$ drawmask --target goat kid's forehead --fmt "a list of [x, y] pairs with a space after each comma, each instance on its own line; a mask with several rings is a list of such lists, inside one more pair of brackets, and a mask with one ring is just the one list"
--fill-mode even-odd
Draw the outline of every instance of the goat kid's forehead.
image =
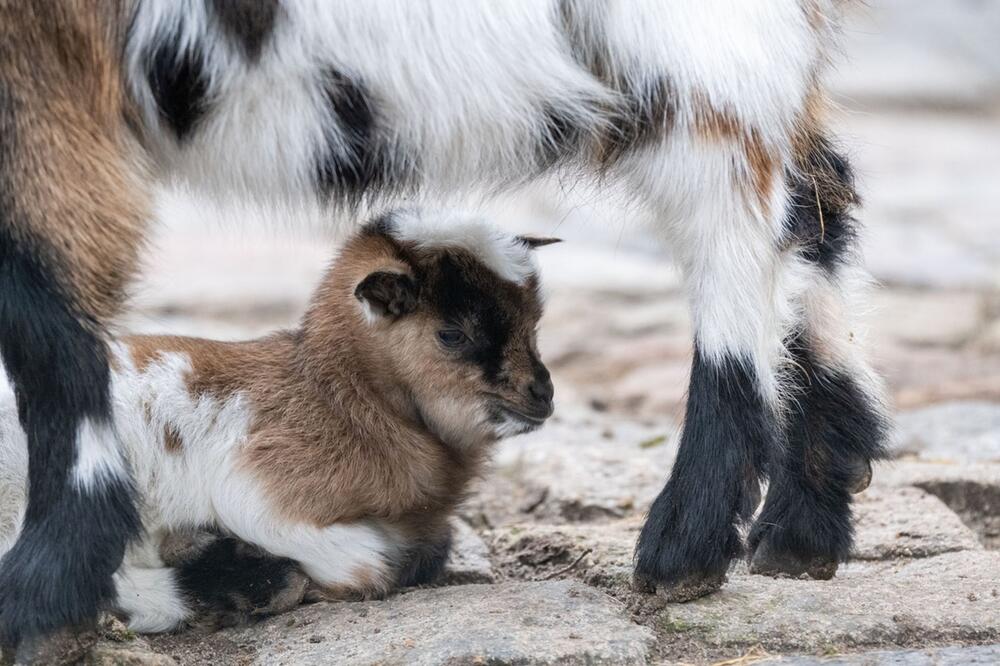
[[464, 251], [447, 250], [440, 253], [422, 276], [422, 298], [442, 324], [461, 328], [474, 339], [463, 357], [482, 368], [487, 379], [496, 379], [513, 353], [531, 349], [534, 344], [535, 328], [542, 310], [537, 281], [533, 276], [520, 285], [501, 278]]

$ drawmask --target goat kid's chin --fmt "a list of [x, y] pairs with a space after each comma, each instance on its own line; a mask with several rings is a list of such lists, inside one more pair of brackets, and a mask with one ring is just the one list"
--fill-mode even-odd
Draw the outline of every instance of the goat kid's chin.
[[543, 404], [528, 406], [517, 405], [506, 401], [497, 401], [490, 407], [490, 420], [497, 440], [517, 435], [529, 433], [539, 429], [551, 415], [554, 409], [551, 402]]

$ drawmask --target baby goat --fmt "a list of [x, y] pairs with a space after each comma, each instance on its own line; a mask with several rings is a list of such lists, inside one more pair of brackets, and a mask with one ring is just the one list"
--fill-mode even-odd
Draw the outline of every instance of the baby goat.
[[[476, 221], [401, 211], [369, 224], [351, 238], [320, 284], [299, 327], [250, 342], [223, 342], [181, 337], [127, 337], [114, 344], [112, 391], [118, 449], [113, 465], [130, 470], [139, 495], [146, 541], [131, 549], [116, 577], [119, 608], [130, 615], [133, 628], [145, 631], [172, 629], [192, 613], [184, 597], [205, 598], [198, 580], [164, 567], [155, 551], [165, 532], [205, 526], [229, 533], [274, 555], [292, 560], [328, 595], [382, 595], [394, 586], [427, 583], [442, 570], [450, 545], [449, 517], [497, 440], [536, 429], [552, 414], [553, 385], [536, 347], [536, 326], [543, 311], [532, 247], [549, 241], [504, 235]], [[2, 468], [21, 470], [20, 487], [24, 487], [25, 436], [17, 425], [13, 400], [3, 406]], [[76, 482], [87, 485], [108, 459], [82, 460], [92, 468]]]

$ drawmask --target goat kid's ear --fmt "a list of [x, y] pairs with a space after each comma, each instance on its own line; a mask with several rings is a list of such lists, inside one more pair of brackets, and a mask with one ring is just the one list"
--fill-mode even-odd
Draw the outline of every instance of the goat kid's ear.
[[525, 245], [532, 250], [544, 246], [562, 242], [563, 239], [551, 237], [539, 237], [524, 235], [519, 235], [514, 238], [519, 242]]
[[366, 312], [375, 317], [386, 317], [397, 318], [411, 312], [416, 309], [419, 292], [418, 285], [412, 277], [405, 273], [386, 271], [376, 271], [364, 278], [357, 286], [354, 293], [356, 298], [366, 307]]

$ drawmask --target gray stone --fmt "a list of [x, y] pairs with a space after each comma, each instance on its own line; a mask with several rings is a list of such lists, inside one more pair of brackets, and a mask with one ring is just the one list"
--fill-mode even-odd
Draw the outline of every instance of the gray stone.
[[552, 581], [539, 583], [510, 583], [415, 590], [377, 602], [322, 604], [308, 606], [247, 628], [226, 630], [204, 637], [191, 635], [159, 638], [159, 644], [185, 664], [227, 658], [266, 665], [355, 664], [573, 664], [644, 664], [653, 641], [652, 631], [631, 622], [618, 602], [596, 590], [574, 582]]
[[641, 524], [640, 517], [600, 524], [569, 524], [565, 525], [525, 524], [506, 527], [494, 531], [492, 548], [498, 568], [509, 577], [533, 580], [549, 577], [575, 577], [589, 584], [617, 592], [625, 591], [630, 586], [632, 570], [632, 555]]
[[895, 448], [898, 455], [912, 455], [927, 460], [964, 462], [971, 461], [985, 461], [1000, 462], [1000, 405], [988, 402], [969, 401], [940, 404], [901, 413], [896, 418], [896, 438]]
[[759, 666], [821, 666], [829, 664], [848, 664], [858, 666], [963, 666], [971, 664], [1000, 664], [1000, 645], [979, 646], [930, 648], [915, 650], [888, 650], [825, 656], [821, 657], [798, 655], [791, 655], [754, 662]]
[[1000, 550], [1000, 464], [991, 463], [939, 464], [915, 461], [898, 461], [878, 466], [874, 478], [873, 488], [883, 487], [916, 486], [941, 499], [976, 534], [987, 549]]
[[494, 469], [477, 488], [465, 510], [474, 524], [500, 525], [522, 522], [528, 517], [539, 521], [559, 523], [614, 519], [645, 511], [666, 480], [676, 450], [677, 426], [669, 420], [646, 424], [578, 409], [565, 409], [539, 432], [502, 443], [494, 458]]
[[84, 666], [175, 666], [177, 662], [170, 657], [139, 646], [123, 647], [115, 644], [101, 643], [92, 648], [83, 661]]
[[[497, 567], [505, 576], [526, 580], [536, 580], [551, 576], [573, 577], [589, 584], [617, 593], [627, 590], [630, 585], [634, 548], [642, 522], [641, 516], [633, 515], [626, 519], [600, 523], [564, 524], [525, 523], [500, 527], [493, 531], [490, 544]], [[961, 550], [981, 550], [983, 546], [969, 527], [937, 497], [915, 487], [882, 487], [869, 490], [858, 496], [856, 506], [856, 542], [852, 559], [861, 561], [928, 557]]]
[[926, 557], [961, 550], [974, 550], [983, 548], [977, 537], [948, 506], [935, 496], [915, 487], [901, 487], [889, 489], [876, 486], [859, 495], [855, 506], [856, 524], [855, 548], [852, 557], [861, 560]]
[[931, 642], [988, 641], [1000, 639], [1000, 554], [986, 551], [962, 551], [919, 560], [851, 564], [842, 568], [831, 581], [774, 579], [731, 572], [729, 582], [720, 592], [686, 604], [668, 605], [658, 619], [661, 630], [695, 635], [712, 645], [762, 645], [769, 649], [789, 649], [815, 652], [886, 644], [919, 645]]

